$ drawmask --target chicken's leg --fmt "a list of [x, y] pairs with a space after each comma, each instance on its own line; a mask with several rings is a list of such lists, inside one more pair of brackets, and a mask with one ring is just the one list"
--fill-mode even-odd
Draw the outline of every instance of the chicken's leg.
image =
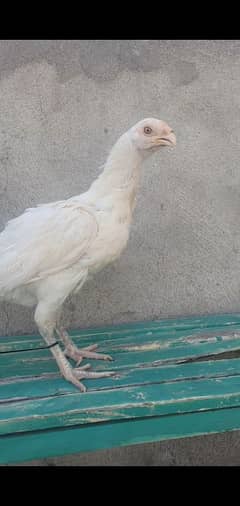
[[[73, 384], [83, 392], [86, 392], [86, 387], [78, 380], [85, 378], [95, 378], [108, 377], [114, 375], [115, 373], [109, 371], [101, 372], [90, 372], [86, 370], [90, 367], [89, 363], [82, 367], [73, 368], [65, 356], [59, 345], [58, 344], [51, 347], [50, 350], [54, 357], [57, 363], [61, 373], [65, 379]], [[53, 313], [53, 308], [50, 308], [47, 304], [39, 303], [35, 312], [35, 320], [41, 335], [49, 346], [55, 344], [54, 331], [56, 327], [56, 317], [57, 311]]]
[[59, 336], [62, 340], [65, 346], [64, 355], [71, 358], [79, 365], [83, 359], [83, 358], [87, 358], [101, 360], [113, 360], [111, 356], [105, 354], [94, 352], [98, 346], [97, 344], [92, 345], [82, 348], [76, 347], [70, 337], [66, 331], [63, 327], [57, 327], [56, 330]]

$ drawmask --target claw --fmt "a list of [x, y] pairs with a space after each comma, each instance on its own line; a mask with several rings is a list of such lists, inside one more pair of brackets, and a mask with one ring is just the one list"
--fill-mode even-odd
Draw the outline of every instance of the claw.
[[78, 366], [84, 358], [94, 359], [99, 360], [107, 360], [111, 361], [113, 360], [111, 356], [104, 354], [91, 351], [97, 348], [97, 345], [91, 345], [87, 347], [79, 349], [75, 345], [71, 344], [68, 344], [64, 350], [64, 354], [68, 357], [76, 361], [77, 365]]
[[87, 388], [82, 384], [80, 380], [83, 379], [87, 378], [92, 379], [96, 379], [106, 377], [117, 376], [116, 372], [112, 371], [96, 372], [86, 370], [91, 367], [89, 363], [84, 366], [79, 368], [75, 368], [75, 369], [70, 368], [65, 371], [62, 370], [62, 373], [65, 379], [70, 382], [74, 385], [82, 392], [86, 392]]
[[83, 348], [83, 350], [93, 351], [97, 349], [98, 345], [96, 344], [92, 344], [94, 345], [90, 345]]
[[89, 364], [87, 364], [78, 369], [81, 370], [79, 369], [83, 370], [87, 370], [91, 368], [91, 365]]
[[[83, 378], [92, 378], [94, 379], [113, 376], [117, 377], [116, 372], [110, 371], [99, 372], [89, 371], [91, 367], [89, 363], [81, 367], [78, 367], [84, 358], [100, 360], [113, 360], [111, 356], [96, 352], [98, 345], [96, 344], [90, 345], [83, 348], [79, 349], [74, 345], [71, 339], [63, 328], [55, 328], [61, 338], [65, 346], [64, 353], [60, 350], [53, 349], [53, 353], [58, 363], [61, 372], [64, 378], [76, 386], [81, 392], [86, 392], [86, 388], [79, 380]], [[76, 368], [74, 369], [64, 357], [68, 357], [76, 362]]]
[[64, 374], [65, 379], [70, 382], [77, 387], [80, 391], [84, 393], [87, 389], [86, 388], [79, 380], [78, 375], [75, 374], [75, 370], [71, 370], [67, 372], [65, 376]]
[[116, 376], [116, 372], [112, 371], [97, 372], [91, 371], [87, 371], [83, 370], [83, 368], [77, 368], [73, 370], [74, 372], [74, 373], [78, 379], [89, 378], [94, 379], [106, 377]]

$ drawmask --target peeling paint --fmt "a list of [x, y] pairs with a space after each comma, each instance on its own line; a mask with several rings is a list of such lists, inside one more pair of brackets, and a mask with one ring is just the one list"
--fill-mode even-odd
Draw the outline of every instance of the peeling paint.
[[170, 343], [168, 342], [161, 343], [157, 342], [153, 342], [155, 343], [148, 343], [141, 345], [124, 346], [123, 349], [126, 351], [143, 351], [141, 352], [155, 350], [168, 347]]

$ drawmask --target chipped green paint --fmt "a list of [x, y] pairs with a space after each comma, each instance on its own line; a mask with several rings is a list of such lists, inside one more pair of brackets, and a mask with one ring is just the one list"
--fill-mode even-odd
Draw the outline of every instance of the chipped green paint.
[[238, 430], [240, 426], [240, 408], [220, 411], [211, 411], [183, 414], [166, 417], [152, 417], [147, 419], [125, 420], [118, 421], [113, 423], [89, 424], [78, 426], [46, 431], [29, 432], [27, 436], [21, 433], [16, 435], [6, 436], [0, 440], [0, 463], [15, 463], [36, 458], [44, 458], [76, 453], [94, 451], [118, 446], [133, 445], [150, 442], [209, 434]]
[[206, 433], [240, 429], [240, 315], [220, 315], [192, 318], [171, 319], [161, 321], [134, 323], [101, 329], [87, 329], [71, 332], [72, 336], [77, 345], [84, 346], [95, 342], [99, 343], [99, 351], [108, 352], [116, 360], [112, 363], [92, 361], [96, 370], [112, 369], [116, 371], [118, 377], [84, 381], [89, 391], [84, 394], [79, 393], [74, 386], [63, 380], [49, 350], [43, 349], [44, 344], [40, 336], [16, 336], [0, 338], [0, 462], [5, 463], [82, 451], [87, 451], [119, 445], [131, 444]]

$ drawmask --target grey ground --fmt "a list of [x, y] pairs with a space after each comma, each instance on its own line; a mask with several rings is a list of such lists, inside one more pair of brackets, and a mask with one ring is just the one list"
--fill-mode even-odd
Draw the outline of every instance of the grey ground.
[[[240, 229], [239, 222], [240, 200], [239, 140], [240, 132], [240, 41], [30, 41], [1, 40], [0, 48], [0, 227], [27, 207], [54, 200], [61, 200], [84, 191], [96, 176], [112, 144], [123, 131], [143, 117], [154, 116], [166, 120], [176, 132], [178, 144], [175, 150], [164, 150], [148, 161], [143, 170], [141, 188], [129, 245], [121, 259], [101, 273], [75, 297], [66, 302], [64, 317], [67, 327], [72, 328], [188, 314], [240, 311], [240, 280], [238, 275], [240, 259]], [[65, 459], [65, 463], [100, 464], [168, 464], [221, 463], [236, 464], [240, 461], [239, 434], [235, 433], [121, 449]], [[0, 307], [0, 335], [35, 331], [32, 311], [3, 303]], [[50, 459], [52, 463], [64, 461]]]
[[59, 458], [50, 458], [39, 461], [38, 460], [20, 464], [23, 466], [29, 465], [56, 466], [62, 465], [73, 466], [144, 466], [215, 466], [240, 466], [240, 432], [230, 433], [204, 436], [163, 442], [132, 446], [103, 451], [73, 455]]

